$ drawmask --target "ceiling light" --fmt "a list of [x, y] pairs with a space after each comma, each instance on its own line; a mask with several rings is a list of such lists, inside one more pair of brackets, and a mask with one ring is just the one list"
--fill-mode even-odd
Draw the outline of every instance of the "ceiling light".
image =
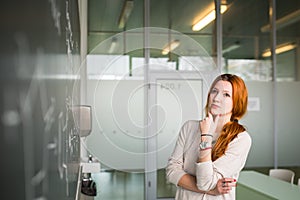
[[240, 48], [241, 46], [239, 42], [236, 42], [232, 45], [231, 45], [224, 49], [222, 51], [223, 54], [227, 53], [236, 49]]
[[[278, 54], [288, 51], [292, 50], [292, 49], [296, 48], [297, 45], [293, 43], [286, 43], [281, 45], [280, 45], [276, 47], [275, 53]], [[271, 56], [271, 52], [270, 49], [267, 49], [262, 55], [262, 57], [267, 57]]]
[[[297, 10], [277, 20], [276, 21], [276, 28], [277, 30], [284, 27], [294, 23], [300, 20], [300, 9], [298, 10]], [[271, 28], [271, 25], [269, 24], [267, 25], [266, 25], [260, 28], [261, 32], [269, 32]]]
[[[212, 11], [211, 11], [199, 21], [195, 24], [193, 25], [192, 30], [195, 31], [200, 31], [202, 29], [214, 20], [215, 20], [216, 16], [216, 12], [214, 8]], [[221, 14], [222, 14], [227, 10], [228, 6], [226, 5], [222, 5], [221, 4], [220, 9]]]
[[117, 38], [113, 37], [111, 43], [110, 47], [108, 51], [109, 54], [113, 53], [115, 51], [117, 44]]
[[123, 5], [122, 11], [119, 18], [118, 25], [118, 26], [120, 29], [125, 27], [125, 25], [130, 15], [133, 8], [133, 0], [126, 0]]
[[180, 44], [179, 40], [175, 40], [169, 43], [170, 44], [165, 45], [162, 51], [162, 54], [165, 55], [166, 55], [170, 52], [177, 48]]

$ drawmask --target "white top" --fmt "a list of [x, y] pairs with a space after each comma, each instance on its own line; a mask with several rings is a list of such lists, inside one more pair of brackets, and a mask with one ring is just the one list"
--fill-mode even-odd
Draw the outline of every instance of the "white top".
[[197, 163], [199, 155], [200, 132], [199, 121], [194, 120], [190, 120], [183, 125], [180, 131], [173, 153], [169, 159], [166, 171], [167, 180], [177, 186], [177, 190], [175, 200], [197, 200], [201, 199], [206, 200], [214, 200], [218, 199], [233, 200], [235, 199], [235, 189], [233, 188], [229, 194], [214, 196], [206, 194], [193, 192], [182, 188], [177, 185], [181, 177], [186, 173], [197, 177], [197, 185], [200, 190], [207, 191], [214, 189], [219, 179], [223, 177], [230, 177], [237, 180], [240, 172], [244, 166], [251, 146], [251, 138], [246, 131], [239, 133], [237, 137], [230, 142], [226, 151], [225, 154], [213, 162], [212, 161]]

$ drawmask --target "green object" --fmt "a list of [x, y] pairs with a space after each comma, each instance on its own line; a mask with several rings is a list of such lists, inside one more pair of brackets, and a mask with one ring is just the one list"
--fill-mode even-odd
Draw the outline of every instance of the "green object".
[[239, 177], [236, 190], [236, 200], [251, 200], [255, 199], [264, 200], [273, 200], [275, 199], [280, 200], [300, 200], [300, 188], [296, 185], [280, 180], [258, 172], [252, 171], [242, 171]]

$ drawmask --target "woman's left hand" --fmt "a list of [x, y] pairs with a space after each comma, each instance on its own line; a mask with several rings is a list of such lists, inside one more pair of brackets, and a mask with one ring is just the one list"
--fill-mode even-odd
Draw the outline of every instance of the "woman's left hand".
[[209, 191], [213, 193], [209, 193], [213, 195], [218, 195], [227, 194], [231, 191], [233, 187], [236, 187], [236, 180], [232, 178], [221, 178], [223, 179], [219, 179], [215, 188], [211, 191]]

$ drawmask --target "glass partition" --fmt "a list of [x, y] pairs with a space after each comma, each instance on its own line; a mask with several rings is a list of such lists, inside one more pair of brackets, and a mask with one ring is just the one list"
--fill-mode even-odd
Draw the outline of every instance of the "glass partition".
[[101, 172], [92, 174], [93, 181], [95, 180], [97, 188], [97, 194], [93, 199], [125, 199], [140, 200], [145, 199], [144, 175], [145, 165], [145, 154], [144, 95], [145, 86], [143, 68], [144, 64], [144, 60], [133, 65], [136, 61], [132, 59], [135, 55], [143, 59], [144, 40], [143, 35], [144, 1], [101, 1], [93, 0], [88, 2], [89, 17], [88, 40], [87, 73], [87, 103], [93, 107], [93, 129], [90, 135], [84, 141], [87, 153], [92, 155], [100, 161], [101, 165]]
[[248, 108], [247, 114], [242, 121], [248, 129], [253, 141], [252, 147], [246, 164], [246, 168], [254, 167], [273, 166], [273, 119], [272, 104], [268, 103], [272, 101], [272, 84], [267, 82], [272, 81], [272, 66], [270, 57], [263, 57], [262, 54], [265, 49], [270, 46], [271, 42], [270, 37], [270, 32], [262, 32], [261, 27], [269, 23], [269, 16], [268, 18], [269, 6], [268, 1], [255, 0], [250, 2], [240, 1], [233, 1], [230, 5], [230, 9], [223, 16], [223, 55], [225, 62], [225, 66], [222, 71], [239, 75], [245, 80], [248, 88], [249, 96], [249, 104], [255, 104], [257, 109]]
[[276, 31], [277, 35], [276, 42], [276, 81], [294, 81], [299, 80], [297, 76], [297, 67], [299, 67], [299, 60], [297, 57], [297, 49], [299, 49], [299, 39], [300, 33], [299, 29], [300, 25], [300, 5], [299, 1], [288, 0], [290, 1], [276, 0]]
[[[299, 111], [295, 106], [295, 101], [299, 101], [299, 87], [298, 83], [299, 71], [299, 2], [291, 0], [289, 2], [279, 0], [275, 1], [276, 10], [275, 15], [276, 33], [274, 51], [276, 55], [274, 64], [270, 50], [272, 46], [272, 30], [270, 24], [269, 9], [273, 7], [270, 1], [252, 1], [251, 4], [239, 1], [233, 2], [231, 7], [234, 13], [229, 13], [224, 14], [223, 23], [223, 55], [226, 65], [222, 72], [236, 73], [245, 79], [249, 92], [249, 103], [248, 112], [243, 121], [248, 128], [253, 140], [253, 143], [246, 166], [247, 169], [254, 169], [267, 174], [269, 169], [275, 167], [288, 168], [292, 168], [296, 174], [299, 172], [299, 158], [292, 152], [299, 151], [298, 142], [300, 139], [296, 132], [299, 128], [296, 122], [292, 120], [296, 116]], [[288, 47], [285, 51], [282, 47]], [[238, 15], [240, 17], [231, 18]]]
[[157, 173], [157, 198], [175, 197], [176, 186], [166, 182], [165, 177], [166, 175], [164, 170], [167, 165], [168, 159], [173, 151], [180, 129], [184, 122], [191, 119], [198, 120], [202, 119], [203, 103], [203, 80], [196, 76], [192, 79], [182, 76], [180, 80], [170, 74], [169, 77], [162, 79], [158, 76], [156, 79], [156, 83], [162, 87], [157, 87], [155, 96], [159, 108], [157, 111]]
[[293, 170], [296, 175], [294, 183], [296, 184], [300, 174], [300, 159], [295, 152], [300, 152], [300, 145], [299, 147], [300, 137], [299, 133], [300, 125], [296, 119], [300, 111], [299, 106], [295, 106], [300, 99], [299, 69], [300, 63], [299, 56], [300, 50], [299, 52], [300, 24], [300, 2], [290, 0], [286, 1], [280, 0], [276, 0], [276, 28], [277, 32], [276, 47], [276, 71], [277, 91], [276, 95], [277, 123], [277, 138], [277, 161], [276, 165], [280, 168], [289, 168]]
[[[299, 166], [297, 158], [285, 156], [298, 150], [296, 132], [299, 128], [296, 122], [298, 110], [292, 107], [297, 101], [299, 73], [299, 21], [297, 15], [299, 4], [296, 0], [283, 1], [277, 0], [277, 19], [288, 17], [287, 24], [277, 26], [277, 45], [291, 43], [295, 46], [290, 50], [276, 55], [276, 69], [267, 51], [272, 46], [269, 11], [270, 1], [253, 0], [221, 1], [222, 39], [221, 68], [216, 67], [218, 30], [214, 19], [204, 27], [194, 25], [215, 9], [215, 1], [210, 0], [198, 1], [165, 0], [137, 1], [128, 0], [123, 3], [107, 0], [103, 1], [91, 0], [89, 4], [89, 37], [88, 76], [88, 103], [94, 107], [94, 132], [86, 141], [88, 151], [102, 160], [102, 172], [97, 175], [100, 181], [99, 185], [109, 192], [115, 186], [122, 188], [117, 182], [127, 184], [122, 197], [132, 197], [132, 189], [138, 185], [141, 191], [138, 195], [138, 199], [147, 199], [147, 192], [155, 187], [155, 198], [173, 198], [176, 190], [175, 186], [166, 182], [164, 167], [173, 146], [168, 144], [161, 155], [152, 154], [153, 147], [157, 152], [167, 142], [165, 136], [178, 134], [178, 127], [165, 126], [161, 133], [168, 129], [168, 134], [159, 134], [150, 140], [147, 134], [153, 134], [152, 130], [145, 131], [145, 117], [150, 116], [155, 124], [163, 118], [168, 119], [171, 113], [177, 111], [167, 108], [161, 113], [160, 106], [171, 106], [163, 95], [167, 91], [176, 96], [176, 86], [182, 87], [188, 83], [190, 87], [198, 87], [199, 82], [190, 83], [183, 77], [193, 72], [202, 83], [202, 93], [205, 97], [210, 80], [220, 73], [233, 73], [242, 77], [246, 82], [249, 92], [249, 106], [247, 115], [241, 122], [246, 125], [254, 141], [246, 165], [247, 169], [252, 168], [266, 172], [278, 160], [279, 166]], [[122, 12], [129, 12], [125, 26], [122, 22]], [[155, 168], [154, 172], [144, 170], [149, 165]], [[202, 116], [201, 108], [206, 103], [202, 100], [198, 117]], [[98, 197], [113, 198], [105, 192]], [[286, 132], [286, 123], [290, 128], [286, 137], [281, 132]], [[192, 114], [184, 119], [197, 118], [197, 114]], [[177, 78], [171, 76], [167, 79], [163, 74], [175, 74]], [[160, 86], [168, 84], [169, 91]], [[290, 21], [290, 14], [297, 16]], [[294, 120], [287, 120], [289, 113]], [[149, 92], [155, 87], [156, 94]], [[156, 105], [148, 104], [151, 99]], [[153, 101], [151, 94], [157, 95]], [[275, 71], [277, 80], [272, 77]], [[289, 100], [284, 96], [293, 96]], [[155, 82], [146, 83], [148, 79]], [[149, 67], [149, 71], [145, 71], [145, 67]]]
[[[157, 139], [153, 143], [156, 148], [153, 157], [153, 163], [155, 163], [155, 176], [150, 180], [154, 182], [156, 188], [152, 194], [158, 199], [174, 199], [177, 186], [167, 182], [166, 178], [165, 169], [168, 159], [172, 152], [176, 142], [180, 128], [186, 120], [193, 119], [200, 119], [203, 111], [203, 95], [206, 91], [207, 85], [211, 76], [214, 76], [217, 70], [214, 60], [215, 52], [215, 39], [214, 37], [215, 25], [213, 21], [201, 29], [194, 31], [192, 26], [202, 19], [209, 13], [214, 10], [214, 1], [209, 0], [205, 1], [194, 1], [188, 2], [167, 0], [165, 1], [151, 0], [150, 21], [151, 27], [161, 27], [159, 36], [156, 32], [150, 32], [150, 45], [158, 44], [156, 49], [151, 49], [150, 60], [150, 79], [154, 85], [154, 90], [150, 89], [150, 101], [153, 95], [153, 102], [155, 102], [155, 114], [153, 118], [153, 130]], [[159, 67], [155, 64], [154, 60], [161, 61]], [[193, 73], [193, 80], [189, 78]]]
[[226, 63], [223, 72], [225, 72], [237, 74], [247, 81], [272, 81], [272, 73], [270, 57], [263, 57], [262, 54], [265, 49], [271, 45], [270, 33], [262, 32], [261, 29], [262, 26], [269, 23], [269, 19], [268, 15], [269, 7], [268, 1], [263, 1], [255, 0], [250, 2], [238, 1], [234, 1], [229, 5], [230, 9], [223, 16], [223, 44], [222, 53]]

